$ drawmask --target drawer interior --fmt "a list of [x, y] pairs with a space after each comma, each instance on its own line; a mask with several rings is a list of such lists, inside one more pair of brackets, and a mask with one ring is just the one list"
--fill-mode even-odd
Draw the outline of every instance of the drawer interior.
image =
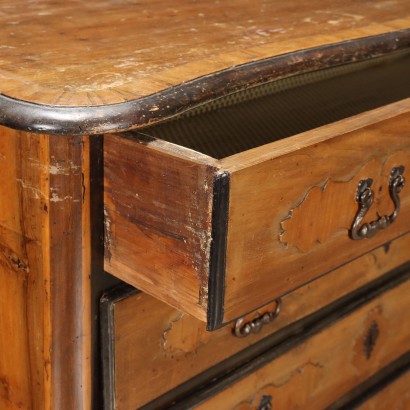
[[410, 95], [410, 82], [408, 76], [410, 69], [410, 51], [403, 51], [369, 60], [302, 74], [277, 80], [228, 95], [189, 110], [168, 120], [141, 130], [143, 134], [189, 148], [217, 159], [229, 156], [337, 121], [406, 98]]

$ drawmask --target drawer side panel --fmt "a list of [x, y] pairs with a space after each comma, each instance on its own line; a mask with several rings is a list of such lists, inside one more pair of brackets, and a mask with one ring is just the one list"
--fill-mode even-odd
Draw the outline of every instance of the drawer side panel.
[[122, 280], [158, 298], [175, 307], [189, 312], [200, 319], [206, 321], [206, 310], [208, 298], [208, 278], [211, 242], [214, 168], [203, 162], [179, 154], [176, 150], [167, 152], [157, 147], [153, 141], [136, 140], [122, 136], [106, 135], [104, 140], [105, 269]]

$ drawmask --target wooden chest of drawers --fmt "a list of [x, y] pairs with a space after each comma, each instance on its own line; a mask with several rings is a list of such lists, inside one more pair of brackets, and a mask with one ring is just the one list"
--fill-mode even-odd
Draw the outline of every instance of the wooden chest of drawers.
[[407, 323], [410, 271], [410, 189], [406, 185], [410, 169], [410, 10], [406, 1], [359, 3], [351, 1], [314, 2], [178, 1], [171, 4], [163, 1], [37, 2], [3, 0], [0, 16], [0, 285], [0, 409], [218, 409], [274, 409], [409, 408], [410, 329]]
[[[397, 320], [397, 336], [407, 311], [398, 305], [399, 312], [391, 318], [384, 318], [388, 310], [373, 300], [385, 289], [407, 277], [404, 267], [399, 273], [390, 273], [398, 266], [404, 266], [408, 260], [408, 249], [410, 239], [408, 235], [391, 242], [388, 252], [384, 246], [359, 258], [310, 284], [281, 298], [279, 315], [256, 332], [244, 337], [235, 336], [235, 323], [211, 333], [206, 332], [204, 323], [128, 286], [122, 286], [107, 294], [102, 302], [105, 379], [110, 381], [105, 390], [106, 400], [119, 410], [137, 408], [163, 395], [161, 406], [165, 406], [190, 391], [195, 390], [194, 401], [198, 394], [197, 390], [205, 381], [199, 374], [207, 371], [207, 378], [214, 379], [230, 371], [229, 384], [235, 377], [236, 373], [230, 367], [237, 368], [258, 353], [255, 368], [270, 357], [275, 357], [275, 374], [287, 381], [295, 371], [302, 373], [304, 364], [296, 361], [310, 362], [314, 359], [292, 352], [301, 350], [318, 349], [316, 353], [325, 355], [322, 359], [323, 377], [336, 383], [336, 369], [341, 362], [333, 363], [333, 359], [345, 361], [347, 366], [339, 375], [346, 384], [350, 367], [356, 383], [364, 376], [366, 366], [375, 366], [371, 373], [383, 366], [381, 358], [364, 359], [359, 356], [367, 354], [367, 340], [371, 338], [373, 322], [377, 323], [377, 333], [387, 333], [382, 337], [401, 345], [391, 350], [381, 336], [375, 336], [375, 344], [388, 358], [407, 352], [407, 342], [391, 336], [382, 327], [386, 319], [393, 328], [393, 321]], [[357, 306], [371, 313], [360, 318], [356, 324], [344, 325], [344, 316]], [[305, 395], [311, 394], [309, 380], [297, 378], [283, 391], [281, 400], [290, 400], [289, 389], [297, 389], [293, 383], [306, 383]], [[277, 310], [278, 301], [243, 319], [240, 329], [265, 312]], [[340, 385], [336, 384], [328, 398], [329, 404], [343, 394]], [[304, 408], [308, 402], [308, 396], [301, 395], [293, 408]], [[396, 302], [406, 304], [405, 290], [400, 290], [396, 290], [405, 296], [392, 297]], [[259, 390], [252, 381], [249, 388], [255, 393]], [[324, 382], [314, 378], [310, 382], [318, 385]], [[309, 339], [312, 335], [323, 340], [314, 342]], [[326, 348], [336, 353], [334, 357], [325, 352]], [[291, 360], [295, 360], [295, 368], [288, 367]], [[371, 299], [371, 307], [361, 307]], [[289, 372], [288, 376], [280, 375], [280, 370]], [[327, 332], [337, 332], [336, 336], [328, 336]], [[356, 336], [346, 333], [348, 327]], [[356, 375], [358, 366], [362, 376]], [[333, 327], [333, 320], [340, 320]], [[237, 356], [233, 363], [229, 358]], [[289, 350], [300, 343], [300, 347]], [[409, 337], [405, 331], [402, 337]], [[325, 339], [334, 341], [328, 344]]]
[[[372, 180], [372, 189], [376, 189], [375, 206], [370, 206], [361, 224], [377, 221], [384, 215], [393, 215], [395, 207], [389, 186], [396, 177], [391, 173], [410, 167], [410, 145], [407, 137], [410, 124], [410, 100], [406, 99], [327, 126], [309, 131], [218, 160], [192, 153], [189, 149], [163, 141], [147, 140], [147, 135], [166, 131], [146, 129], [141, 137], [108, 135], [104, 139], [106, 192], [105, 201], [107, 246], [105, 268], [109, 272], [166, 302], [208, 323], [210, 330], [253, 310], [383, 243], [410, 230], [409, 194], [404, 190], [400, 194], [400, 221], [372, 238], [377, 228], [366, 234], [371, 240], [352, 241], [353, 223], [359, 205], [355, 199], [360, 181]], [[197, 123], [215, 120], [209, 115], [200, 113], [193, 126], [185, 131], [187, 138], [201, 139], [201, 130], [193, 137]], [[238, 116], [239, 127], [241, 114], [235, 114], [235, 105], [226, 108], [226, 115]], [[275, 107], [266, 96], [264, 103], [274, 111]], [[252, 113], [255, 101], [244, 101]], [[318, 93], [323, 85], [320, 80], [314, 84]], [[243, 141], [231, 135], [228, 145], [233, 138], [238, 145]], [[318, 109], [318, 115], [326, 116], [326, 109]], [[339, 79], [333, 71], [335, 89]], [[371, 66], [362, 75], [370, 76]], [[184, 126], [172, 124], [174, 130]], [[221, 135], [225, 124], [219, 124]], [[253, 140], [254, 134], [243, 137]], [[286, 92], [282, 91], [280, 97], [286, 98]], [[220, 137], [219, 145], [226, 142]], [[406, 55], [403, 62], [410, 61]], [[182, 129], [179, 138], [184, 136]]]

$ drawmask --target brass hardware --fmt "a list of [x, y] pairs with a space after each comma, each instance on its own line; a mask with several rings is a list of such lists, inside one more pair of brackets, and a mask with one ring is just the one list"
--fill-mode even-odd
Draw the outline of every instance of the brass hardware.
[[399, 166], [392, 169], [389, 184], [389, 190], [390, 196], [395, 206], [394, 212], [390, 215], [381, 216], [378, 220], [367, 223], [361, 224], [365, 216], [373, 204], [374, 200], [374, 192], [371, 188], [373, 181], [371, 178], [359, 181], [356, 199], [359, 205], [359, 209], [354, 219], [350, 233], [351, 239], [356, 240], [373, 237], [379, 230], [385, 229], [393, 223], [397, 217], [400, 209], [400, 199], [399, 194], [406, 183], [403, 174], [404, 170], [404, 166]]
[[234, 329], [233, 334], [237, 337], [241, 337], [239, 338], [245, 337], [253, 333], [258, 333], [264, 325], [271, 322], [279, 315], [281, 307], [282, 302], [280, 298], [276, 300], [276, 306], [274, 310], [265, 313], [248, 322], [244, 323], [245, 318], [240, 318], [236, 320]]

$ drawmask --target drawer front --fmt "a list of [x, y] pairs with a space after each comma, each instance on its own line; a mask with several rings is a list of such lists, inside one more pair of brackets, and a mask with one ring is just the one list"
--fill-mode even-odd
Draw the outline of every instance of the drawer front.
[[386, 409], [390, 408], [395, 410], [402, 409], [404, 410], [409, 408], [410, 400], [410, 350], [392, 362], [349, 392], [332, 403], [326, 410], [359, 409]]
[[[134, 409], [153, 400], [219, 363], [270, 335], [276, 334], [278, 340], [291, 331], [287, 326], [301, 320], [372, 281], [378, 280], [389, 271], [407, 261], [410, 244], [410, 234], [353, 261], [282, 298], [280, 314], [271, 322], [262, 326], [257, 333], [252, 333], [245, 337], [234, 337], [236, 322], [209, 334], [204, 323], [169, 306], [148, 295], [129, 288], [107, 295], [102, 302], [102, 310], [104, 319], [103, 339], [106, 358], [104, 362], [106, 409], [114, 408], [119, 410]], [[245, 329], [247, 324], [257, 321], [263, 313], [276, 310], [276, 302], [244, 318], [237, 330]], [[221, 373], [222, 369], [215, 369], [215, 374]]]
[[355, 408], [358, 410], [377, 410], [381, 409], [402, 410], [408, 410], [410, 407], [410, 367], [406, 372], [389, 384], [385, 386], [380, 390], [375, 393], [368, 399]]
[[[323, 409], [402, 355], [408, 351], [410, 340], [410, 332], [407, 326], [403, 325], [406, 321], [409, 304], [410, 281], [407, 281], [384, 293], [310, 337], [306, 341], [263, 365], [263, 357], [256, 360], [253, 365], [257, 369], [248, 375], [244, 369], [200, 396], [203, 401], [195, 405], [195, 397], [189, 404], [198, 409], [290, 409]], [[274, 354], [274, 349], [266, 354], [266, 358]], [[180, 408], [186, 408], [187, 403], [181, 403]], [[246, 369], [252, 371], [252, 363]], [[241, 379], [235, 382], [235, 377]]]
[[[142, 137], [136, 139], [110, 135], [105, 136], [105, 219], [106, 234], [105, 269], [126, 282], [207, 323], [210, 331], [264, 305], [351, 260], [409, 231], [410, 227], [410, 188], [403, 183], [410, 173], [410, 98], [313, 130], [219, 160], [214, 159], [168, 142]], [[357, 202], [368, 183], [366, 193], [373, 195], [373, 204]], [[364, 224], [372, 232], [364, 238]]]
[[[224, 287], [223, 323], [242, 315], [244, 310], [268, 302], [272, 297], [279, 296], [344, 263], [410, 230], [410, 190], [408, 186], [394, 190], [392, 185], [399, 182], [391, 173], [403, 165], [403, 179], [410, 176], [410, 100], [327, 126], [312, 133], [307, 133], [282, 141], [282, 148], [261, 147], [254, 150], [252, 157], [250, 152], [228, 158], [225, 164], [230, 167], [230, 180], [229, 217], [226, 256], [226, 273]], [[358, 202], [359, 186], [364, 190], [365, 181], [371, 185], [367, 192], [373, 192], [373, 204], [362, 205]], [[374, 227], [367, 237], [360, 236], [360, 230], [366, 223]], [[385, 215], [391, 223], [383, 224], [381, 220]], [[396, 202], [395, 197], [399, 198], [400, 205]]]

